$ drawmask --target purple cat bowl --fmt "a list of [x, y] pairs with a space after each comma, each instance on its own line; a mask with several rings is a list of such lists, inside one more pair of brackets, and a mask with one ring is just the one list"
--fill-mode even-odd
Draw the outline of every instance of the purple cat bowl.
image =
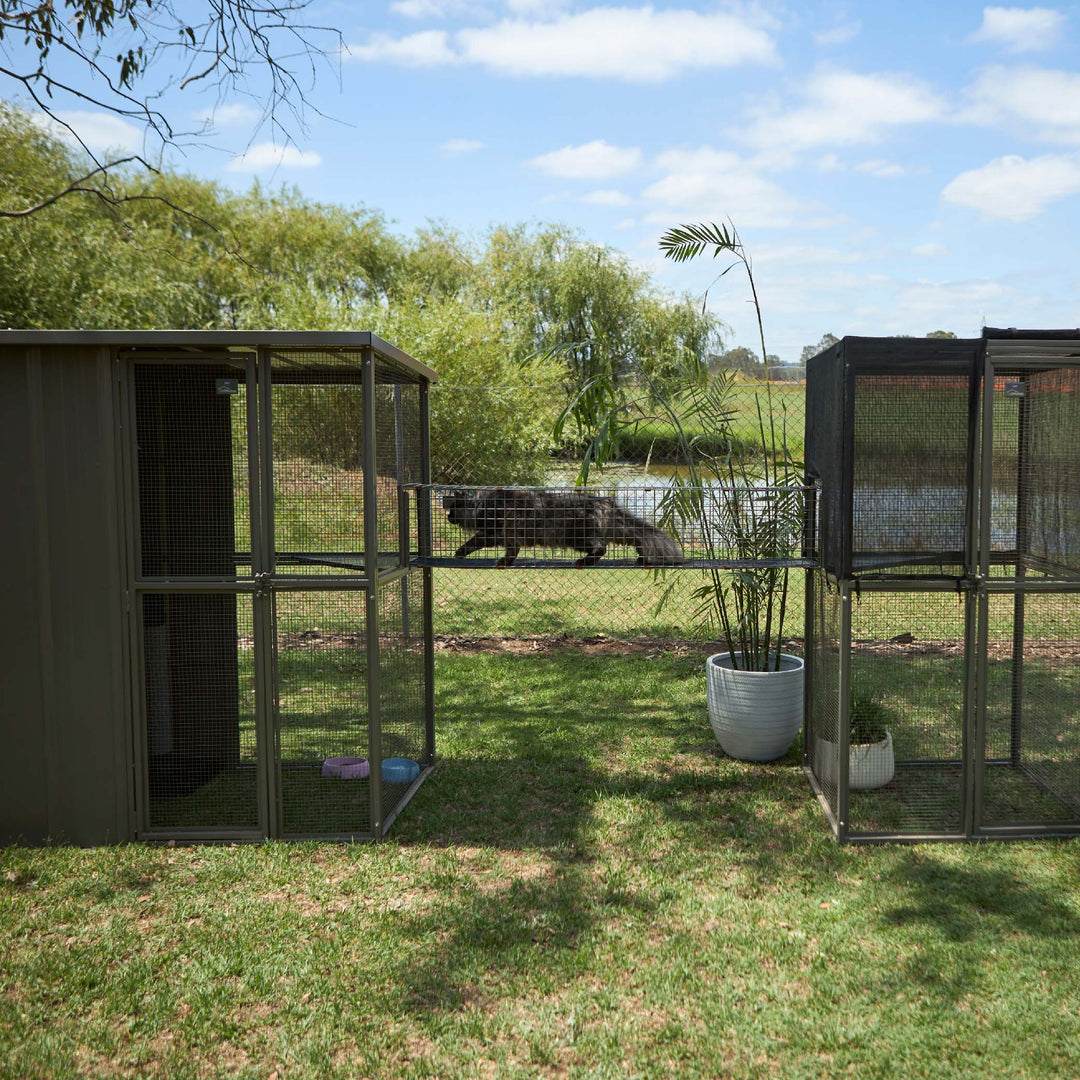
[[367, 758], [344, 756], [326, 759], [322, 766], [322, 777], [327, 778], [354, 779], [365, 778], [369, 776], [370, 768]]

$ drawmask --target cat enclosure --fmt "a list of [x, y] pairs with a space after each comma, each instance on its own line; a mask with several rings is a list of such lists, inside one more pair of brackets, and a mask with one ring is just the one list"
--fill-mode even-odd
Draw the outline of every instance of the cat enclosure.
[[10, 564], [20, 573], [5, 622], [5, 682], [12, 706], [3, 720], [7, 779], [0, 797], [0, 832], [6, 840], [100, 842], [135, 839], [379, 838], [432, 769], [434, 757], [430, 575], [414, 558], [429, 524], [419, 492], [428, 481], [428, 389], [435, 373], [371, 334], [258, 332], [4, 332], [0, 336], [3, 459], [17, 476], [3, 531]]
[[[1080, 831], [1080, 457], [1080, 331], [1047, 332], [986, 330], [981, 340], [846, 339], [810, 362], [807, 378], [807, 475], [816, 488], [818, 567], [808, 574], [806, 607], [807, 699], [804, 751], [807, 771], [840, 840], [1001, 837], [1070, 834]], [[873, 743], [887, 744], [888, 762], [866, 770]], [[877, 731], [858, 737], [868, 717]]]

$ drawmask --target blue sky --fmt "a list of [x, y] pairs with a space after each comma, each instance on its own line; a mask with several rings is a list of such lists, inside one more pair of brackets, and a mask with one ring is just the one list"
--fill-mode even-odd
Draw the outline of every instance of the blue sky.
[[[558, 221], [574, 227], [589, 241], [610, 245], [652, 272], [659, 287], [702, 294], [719, 268], [704, 260], [677, 268], [658, 257], [657, 238], [677, 222], [732, 219], [753, 258], [770, 350], [790, 362], [825, 333], [885, 335], [946, 329], [977, 336], [982, 325], [1063, 327], [1080, 325], [1080, 71], [1077, 66], [1080, 6], [1016, 7], [957, 2], [857, 3], [594, 3], [587, 0], [369, 0], [362, 4], [315, 2], [311, 20], [339, 27], [349, 47], [339, 63], [319, 70], [305, 132], [293, 123], [289, 147], [258, 123], [257, 99], [176, 97], [169, 108], [213, 117], [215, 149], [191, 149], [178, 166], [235, 187], [289, 182], [316, 199], [378, 208], [401, 233], [435, 220], [479, 238], [492, 223]], [[732, 274], [712, 286], [707, 303], [734, 330], [729, 343], [755, 344], [745, 284]], [[108, 138], [117, 145], [137, 135], [113, 125]]]

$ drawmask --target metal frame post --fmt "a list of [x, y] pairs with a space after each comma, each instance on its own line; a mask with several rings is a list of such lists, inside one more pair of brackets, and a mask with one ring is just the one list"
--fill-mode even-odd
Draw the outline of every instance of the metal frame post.
[[838, 581], [840, 604], [838, 723], [837, 801], [837, 837], [842, 842], [846, 841], [850, 832], [849, 808], [850, 733], [851, 657], [852, 590], [850, 581]]
[[370, 820], [373, 837], [378, 838], [383, 834], [382, 796], [379, 628], [378, 508], [376, 446], [375, 374], [376, 356], [372, 347], [362, 351], [362, 480], [364, 511], [365, 611], [368, 724], [368, 740], [370, 759]]
[[[421, 453], [421, 486], [417, 492], [418, 547], [421, 558], [430, 560], [432, 548], [430, 416], [430, 383], [424, 379], [419, 386], [419, 410]], [[424, 682], [425, 756], [427, 762], [433, 761], [435, 753], [435, 737], [433, 615], [433, 571], [431, 565], [424, 565], [421, 571], [424, 648]]]

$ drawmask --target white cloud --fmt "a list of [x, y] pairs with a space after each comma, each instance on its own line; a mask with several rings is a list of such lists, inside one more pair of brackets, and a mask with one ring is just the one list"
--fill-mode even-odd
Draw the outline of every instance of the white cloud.
[[389, 6], [392, 12], [407, 18], [443, 18], [467, 10], [476, 6], [467, 0], [393, 0]]
[[264, 113], [253, 106], [243, 103], [233, 103], [218, 106], [200, 111], [196, 115], [196, 119], [215, 128], [230, 126], [252, 125], [263, 119]]
[[367, 61], [383, 61], [406, 67], [426, 67], [459, 63], [459, 55], [450, 48], [448, 32], [430, 30], [396, 38], [388, 34], [375, 34], [366, 45], [347, 45], [342, 59], [357, 59]]
[[33, 123], [54, 137], [79, 146], [79, 138], [92, 153], [112, 152], [128, 154], [139, 153], [144, 144], [143, 131], [120, 117], [107, 113], [78, 110], [59, 110], [54, 120], [42, 113], [32, 114]]
[[462, 138], [454, 138], [448, 140], [441, 144], [440, 149], [449, 153], [467, 153], [476, 151], [484, 148], [485, 144], [481, 141]]
[[1013, 127], [1024, 134], [1051, 141], [1073, 144], [1080, 143], [1080, 75], [1074, 72], [1030, 67], [1008, 68], [997, 66], [984, 70], [967, 91], [969, 106], [960, 116], [969, 122]]
[[603, 206], [624, 206], [630, 204], [633, 200], [623, 192], [607, 189], [598, 189], [583, 195], [579, 201], [587, 204]]
[[541, 15], [548, 12], [552, 13], [562, 10], [567, 6], [568, 0], [506, 0], [507, 7], [516, 14], [536, 14]]
[[854, 167], [857, 172], [881, 178], [893, 178], [904, 175], [907, 171], [903, 165], [882, 159], [873, 159], [860, 163]]
[[371, 62], [381, 61], [418, 66], [476, 64], [503, 75], [524, 77], [537, 76], [610, 78], [630, 82], [661, 82], [689, 70], [736, 66], [748, 63], [775, 63], [778, 57], [770, 35], [751, 21], [726, 12], [701, 13], [685, 9], [658, 10], [646, 7], [603, 7], [536, 20], [506, 19], [492, 26], [465, 28], [450, 34], [440, 31], [426, 31], [397, 38], [386, 34], [375, 35], [368, 43], [350, 46], [347, 56]]
[[282, 167], [291, 168], [310, 168], [319, 166], [322, 162], [322, 156], [312, 151], [302, 151], [292, 146], [282, 146], [269, 142], [252, 145], [244, 154], [235, 157], [228, 163], [228, 170], [236, 172], [251, 172]]
[[791, 226], [807, 207], [777, 184], [759, 174], [751, 163], [734, 153], [703, 147], [693, 151], [673, 150], [659, 155], [655, 164], [667, 174], [644, 190], [643, 197], [658, 207], [647, 216], [648, 221], [670, 224], [674, 215], [695, 219], [720, 220], [731, 218], [740, 226]]
[[897, 284], [894, 301], [897, 317], [909, 326], [944, 327], [955, 330], [958, 326], [977, 324], [979, 316], [990, 310], [1008, 308], [1002, 301], [1012, 293], [1002, 282], [988, 279], [975, 279], [966, 281], [926, 280]]
[[786, 112], [758, 110], [756, 125], [748, 136], [752, 143], [765, 149], [795, 151], [821, 146], [875, 142], [890, 128], [933, 121], [944, 116], [945, 103], [930, 87], [907, 76], [883, 74], [863, 75], [848, 71], [821, 70], [812, 76], [806, 88], [806, 104]]
[[530, 164], [549, 175], [572, 179], [604, 179], [631, 171], [639, 165], [642, 152], [637, 148], [624, 148], [613, 146], [600, 139], [577, 147], [569, 146], [531, 159]]
[[816, 44], [824, 47], [846, 43], [858, 35], [861, 31], [861, 24], [858, 20], [851, 23], [838, 25], [828, 30], [814, 33], [813, 37]]
[[945, 246], [937, 242], [929, 242], [913, 246], [911, 253], [916, 256], [930, 258], [943, 256], [948, 253]]
[[983, 9], [983, 23], [971, 37], [972, 41], [1001, 45], [1011, 52], [1026, 52], [1044, 50], [1057, 45], [1063, 32], [1066, 19], [1065, 15], [1056, 10], [1042, 7], [1024, 8], [988, 6]]
[[986, 217], [1018, 222], [1026, 221], [1038, 215], [1051, 203], [1080, 192], [1080, 159], [1070, 155], [1049, 155], [1028, 159], [1013, 155], [995, 159], [983, 167], [962, 173], [951, 181], [942, 192], [942, 197], [948, 202], [978, 210]]

